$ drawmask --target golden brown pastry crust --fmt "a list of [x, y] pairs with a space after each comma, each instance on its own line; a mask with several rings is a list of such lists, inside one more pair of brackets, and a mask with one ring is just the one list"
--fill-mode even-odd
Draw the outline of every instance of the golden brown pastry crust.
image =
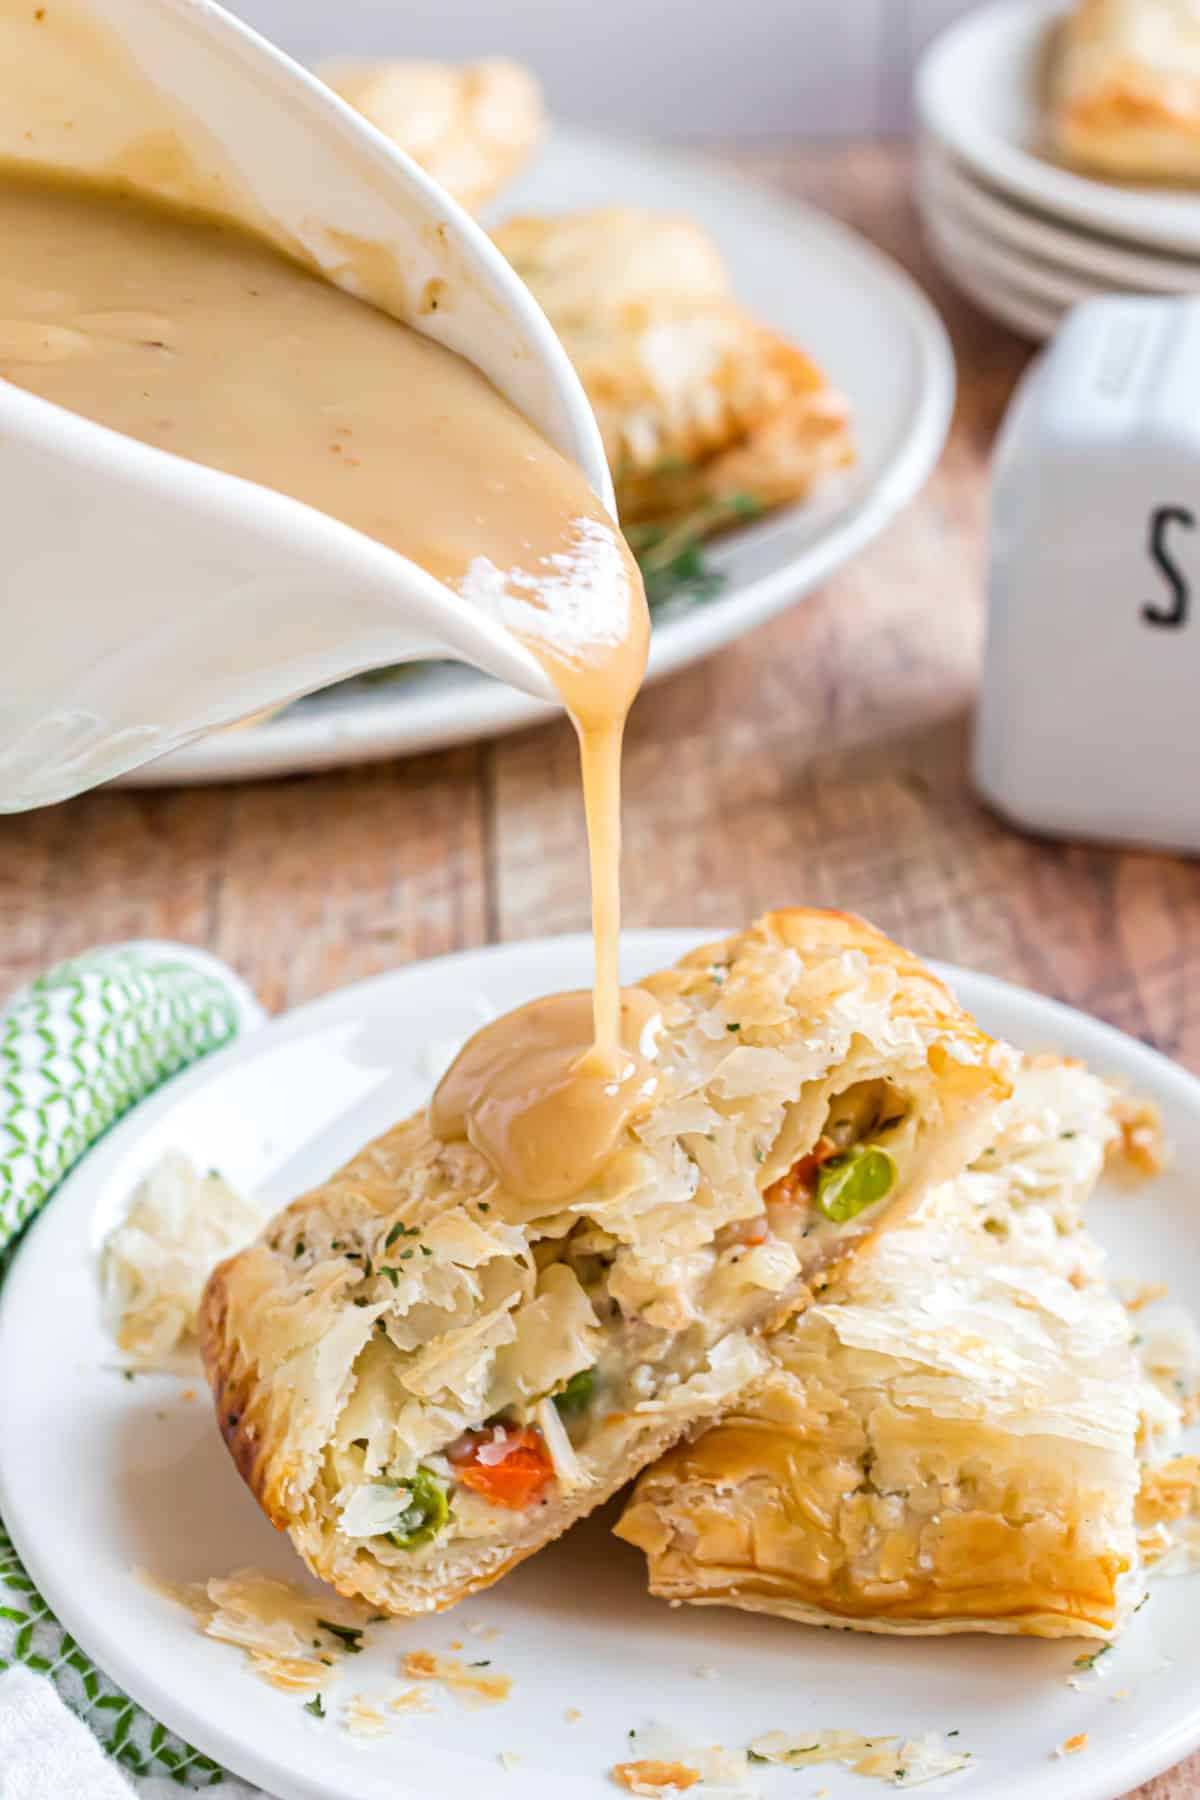
[[[889, 1579], [854, 1572], [854, 1546], [881, 1530], [881, 1511], [867, 1494], [856, 1494], [864, 1445], [840, 1446], [836, 1425], [825, 1455], [814, 1436], [792, 1447], [768, 1419], [729, 1418], [695, 1444], [674, 1450], [640, 1485], [616, 1532], [649, 1553], [652, 1592], [663, 1598], [760, 1611], [811, 1623], [840, 1621], [896, 1634], [970, 1630], [1043, 1636], [1110, 1635], [1118, 1625], [1121, 1577], [1133, 1566], [1130, 1554], [1100, 1547], [1081, 1525], [1089, 1496], [1070, 1520], [1005, 1518], [998, 1500], [949, 1513], [936, 1530], [913, 1519], [894, 1531]], [[945, 1431], [946, 1469], [1006, 1453], [1001, 1437]], [[673, 1508], [696, 1538], [695, 1549], [681, 1555], [678, 1537], [661, 1533], [659, 1517], [668, 1484], [674, 1485]], [[841, 1516], [825, 1533], [814, 1522], [828, 1511], [838, 1481], [845, 1486], [835, 1505]], [[1100, 1506], [1108, 1498], [1099, 1489], [1091, 1498]]]
[[1118, 179], [1195, 183], [1200, 181], [1200, 18], [1190, 0], [1080, 0], [1063, 24], [1054, 52], [1050, 121], [1053, 147], [1059, 156], [1082, 170]]
[[619, 516], [625, 524], [686, 520], [693, 537], [737, 523], [750, 514], [804, 498], [821, 475], [854, 461], [848, 405], [810, 358], [738, 306], [718, 249], [696, 221], [622, 207], [556, 218], [516, 217], [498, 228], [495, 240], [538, 299], [570, 355], [596, 413], [616, 486]]
[[[987, 1132], [992, 1108], [1008, 1092], [1008, 1060], [916, 958], [852, 915], [795, 909], [769, 914], [746, 932], [706, 947], [642, 984], [663, 1004], [662, 1099], [618, 1153], [604, 1194], [581, 1202], [620, 1243], [611, 1288], [630, 1317], [654, 1317], [655, 1306], [719, 1308], [715, 1294], [734, 1295], [709, 1355], [725, 1357], [659, 1400], [607, 1421], [583, 1479], [485, 1541], [451, 1542], [408, 1560], [340, 1531], [325, 1463], [345, 1407], [365, 1381], [363, 1355], [393, 1356], [391, 1333], [437, 1305], [427, 1284], [493, 1265], [532, 1294], [533, 1243], [564, 1228], [533, 1216], [498, 1188], [484, 1159], [468, 1144], [439, 1142], [422, 1112], [382, 1134], [328, 1181], [278, 1214], [258, 1241], [214, 1270], [201, 1307], [200, 1336], [220, 1427], [235, 1464], [273, 1523], [287, 1530], [311, 1569], [340, 1590], [398, 1612], [438, 1609], [491, 1582], [599, 1503], [675, 1441], [714, 1419], [767, 1371], [756, 1333], [779, 1324], [925, 1186], [958, 1168]], [[725, 1239], [730, 1222], [762, 1215], [764, 1191], [816, 1142], [833, 1093], [886, 1067], [914, 1099], [908, 1169], [895, 1197], [836, 1229], [824, 1224], [800, 1253], [775, 1240], [752, 1252]], [[499, 1410], [492, 1402], [455, 1420], [448, 1400], [427, 1385], [428, 1406], [403, 1389], [408, 1364], [387, 1361], [386, 1381], [416, 1438], [412, 1462]], [[414, 1326], [418, 1361], [429, 1346], [454, 1346], [516, 1302], [484, 1317], [472, 1301], [454, 1328]], [[426, 1251], [379, 1280], [384, 1245], [400, 1224]], [[698, 1256], [716, 1271], [690, 1302], [672, 1287]], [[755, 1258], [782, 1255], [795, 1274], [746, 1275]], [[682, 1103], [693, 1123], [680, 1133], [658, 1116]], [[696, 1127], [694, 1108], [719, 1095], [709, 1131]], [[797, 1054], [820, 1073], [807, 1080], [790, 1072]], [[673, 1072], [677, 1055], [691, 1085], [685, 1094]], [[427, 1412], [442, 1437], [421, 1437]], [[705, 1056], [712, 1071], [696, 1085]]]
[[652, 1591], [662, 1596], [896, 1633], [976, 1630], [1044, 1635], [1110, 1635], [1137, 1596], [1134, 1508], [1140, 1382], [1126, 1314], [1103, 1286], [1103, 1259], [1082, 1228], [1079, 1208], [1097, 1179], [1114, 1132], [1111, 1089], [1078, 1065], [1032, 1057], [1018, 1074], [1016, 1095], [998, 1117], [996, 1139], [968, 1173], [927, 1199], [920, 1213], [839, 1274], [826, 1300], [770, 1340], [776, 1367], [761, 1386], [705, 1437], [677, 1448], [642, 1477], [617, 1531], [647, 1552]]
[[[898, 978], [902, 989], [892, 1008], [895, 1016], [925, 1028], [945, 1032], [961, 1059], [986, 1067], [994, 1047], [993, 1040], [978, 1026], [949, 989], [920, 958], [856, 914], [844, 910], [794, 907], [768, 912], [745, 931], [705, 945], [681, 958], [673, 968], [651, 977], [641, 984], [653, 992], [687, 989], [694, 977], [681, 971], [706, 971], [723, 958], [741, 956], [749, 944], [779, 945], [795, 951], [807, 959], [825, 955], [850, 953], [874, 969], [885, 969]], [[992, 1088], [997, 1098], [1006, 1098], [1012, 1087], [1007, 1076]], [[980, 1079], [992, 1087], [992, 1077], [983, 1074]]]

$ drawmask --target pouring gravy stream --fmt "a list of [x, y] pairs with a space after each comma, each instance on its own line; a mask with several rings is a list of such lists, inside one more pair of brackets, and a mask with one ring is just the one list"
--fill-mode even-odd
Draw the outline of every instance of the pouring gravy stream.
[[556, 687], [579, 737], [591, 869], [595, 975], [593, 996], [553, 995], [491, 1024], [465, 1047], [431, 1102], [434, 1130], [475, 1142], [514, 1201], [542, 1202], [575, 1191], [602, 1167], [624, 1126], [653, 1093], [653, 1007], [644, 993], [621, 995], [618, 983], [621, 747], [624, 723], [644, 673], [650, 625], [639, 572], [614, 523], [573, 467], [471, 366], [455, 354], [334, 286], [236, 225], [120, 191], [72, 184], [55, 175], [0, 169], [0, 378], [144, 443], [288, 494], [398, 551], [495, 616], [535, 655]]

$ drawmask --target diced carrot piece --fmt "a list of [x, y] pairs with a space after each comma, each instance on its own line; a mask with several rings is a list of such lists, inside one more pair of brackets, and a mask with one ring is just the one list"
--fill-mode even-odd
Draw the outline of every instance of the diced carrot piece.
[[802, 1200], [806, 1202], [812, 1199], [815, 1192], [820, 1168], [838, 1153], [836, 1143], [823, 1135], [812, 1151], [796, 1161], [788, 1172], [765, 1190], [764, 1201], [768, 1204], [794, 1204]]
[[457, 1470], [458, 1480], [478, 1493], [491, 1504], [514, 1510], [522, 1509], [538, 1499], [553, 1476], [553, 1465], [540, 1433], [532, 1427], [526, 1427], [518, 1433], [512, 1433], [504, 1455], [498, 1461], [479, 1461], [479, 1447], [495, 1442], [490, 1434], [485, 1434], [471, 1452], [471, 1460], [459, 1464]]

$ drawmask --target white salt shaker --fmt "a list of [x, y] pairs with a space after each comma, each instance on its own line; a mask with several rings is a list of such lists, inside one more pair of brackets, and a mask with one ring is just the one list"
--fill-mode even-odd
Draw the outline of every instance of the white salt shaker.
[[1001, 430], [994, 461], [988, 630], [975, 748], [975, 778], [987, 801], [1019, 825], [1050, 834], [1200, 851], [1200, 299], [1111, 296], [1078, 305], [1020, 386]]

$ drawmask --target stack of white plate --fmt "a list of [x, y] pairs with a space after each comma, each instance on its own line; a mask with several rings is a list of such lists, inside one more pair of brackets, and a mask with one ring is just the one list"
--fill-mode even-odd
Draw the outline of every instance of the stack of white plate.
[[1111, 292], [1200, 293], [1200, 192], [1115, 184], [1077, 174], [1053, 162], [1045, 153], [1048, 69], [1063, 8], [1029, 0], [1003, 0], [968, 13], [933, 43], [918, 68], [916, 94], [920, 134], [917, 185], [918, 206], [930, 248], [944, 271], [982, 309], [1029, 338], [1041, 341], [1053, 333], [1066, 310], [1080, 300]]

